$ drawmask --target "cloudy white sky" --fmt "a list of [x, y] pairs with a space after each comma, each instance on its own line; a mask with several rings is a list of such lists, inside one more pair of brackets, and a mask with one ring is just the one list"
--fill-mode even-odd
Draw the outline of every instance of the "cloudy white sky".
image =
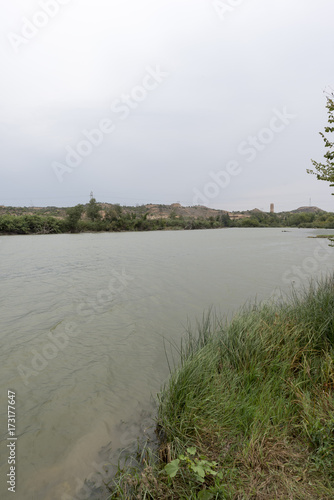
[[333, 43], [334, 2], [329, 0], [67, 0], [13, 0], [0, 3], [1, 44], [0, 115], [1, 163], [0, 205], [68, 206], [87, 202], [92, 190], [97, 200], [126, 205], [179, 202], [185, 205], [202, 204], [227, 210], [268, 209], [272, 201], [277, 211], [293, 209], [311, 203], [329, 211], [334, 211], [330, 185], [306, 173], [312, 159], [321, 160], [325, 151], [320, 134], [327, 122], [324, 88], [334, 86]]

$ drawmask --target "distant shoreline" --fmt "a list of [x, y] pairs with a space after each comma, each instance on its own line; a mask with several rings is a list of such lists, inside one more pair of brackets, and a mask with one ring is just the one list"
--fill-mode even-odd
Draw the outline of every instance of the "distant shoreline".
[[[289, 232], [293, 229], [315, 229], [313, 230], [327, 229], [329, 230], [331, 228], [321, 228], [315, 227], [311, 228], [293, 227], [270, 226], [250, 227], [246, 227], [230, 226], [232, 227], [198, 228], [194, 229], [188, 228], [170, 228], [156, 229], [134, 230], [110, 231], [90, 231], [70, 232], [70, 231], [58, 233], [27, 233], [23, 234], [17, 233], [8, 233], [0, 232], [0, 237], [7, 236], [48, 236], [71, 235], [75, 236], [85, 234], [114, 234], [137, 233], [166, 232], [196, 231], [201, 231], [223, 229], [223, 230], [232, 229], [280, 229], [284, 232]], [[322, 235], [308, 236], [306, 238], [315, 239], [330, 239], [334, 238], [334, 234], [320, 234]]]
[[131, 207], [101, 203], [92, 198], [88, 204], [66, 208], [48, 207], [44, 208], [10, 207], [0, 206], [0, 235], [55, 234], [73, 233], [120, 232], [135, 232], [165, 230], [181, 230], [214, 229], [232, 227], [275, 227], [285, 229], [290, 227], [324, 229], [334, 229], [334, 214], [323, 211], [316, 207], [302, 207], [291, 212], [266, 212], [256, 209], [244, 212], [229, 212], [222, 210], [217, 210], [202, 206], [184, 207], [177, 203], [170, 205], [146, 205], [135, 207]]

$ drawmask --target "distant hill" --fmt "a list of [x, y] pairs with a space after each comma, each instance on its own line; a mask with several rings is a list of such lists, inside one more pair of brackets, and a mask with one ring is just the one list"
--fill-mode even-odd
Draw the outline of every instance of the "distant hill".
[[[229, 212], [222, 210], [218, 210], [199, 205], [185, 207], [178, 203], [174, 203], [170, 205], [156, 204], [149, 204], [136, 207], [130, 206], [122, 206], [123, 212], [127, 213], [131, 212], [140, 215], [146, 213], [148, 219], [166, 219], [172, 216], [176, 218], [191, 218], [195, 219], [202, 218], [207, 219], [210, 217], [216, 217], [223, 214], [227, 214]], [[101, 207], [104, 212], [106, 210], [113, 205], [106, 203], [100, 203]]]
[[301, 207], [295, 210], [290, 211], [290, 213], [317, 213], [321, 212], [325, 213], [325, 211], [317, 207], [313, 206], [303, 206], [305, 207]]
[[264, 213], [263, 211], [257, 208], [255, 208], [251, 210], [248, 212], [253, 214], [259, 213]]
[[[255, 208], [251, 210], [230, 212], [230, 211], [213, 209], [202, 205], [190, 206], [185, 207], [178, 203], [174, 203], [170, 205], [160, 204], [149, 204], [137, 206], [122, 206], [123, 213], [134, 213], [138, 216], [146, 215], [148, 219], [167, 219], [171, 217], [178, 219], [180, 218], [189, 219], [204, 219], [215, 218], [229, 213], [230, 218], [234, 220], [251, 217], [253, 215], [269, 213]], [[0, 204], [0, 216], [5, 214], [16, 215], [35, 215], [52, 216], [60, 219], [66, 217], [66, 208], [53, 206], [45, 207], [7, 207]], [[311, 213], [327, 213], [317, 207], [304, 206], [288, 212], [281, 212], [286, 214]], [[114, 204], [108, 203], [98, 202], [103, 217], [107, 210], [114, 207]]]

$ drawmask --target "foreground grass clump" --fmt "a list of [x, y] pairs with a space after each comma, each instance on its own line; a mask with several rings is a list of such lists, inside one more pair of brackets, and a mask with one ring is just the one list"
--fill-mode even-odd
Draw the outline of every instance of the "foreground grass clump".
[[334, 493], [334, 277], [311, 286], [300, 295], [293, 294], [289, 302], [258, 306], [241, 311], [228, 325], [209, 317], [201, 324], [197, 335], [190, 334], [180, 353], [180, 366], [174, 371], [159, 397], [158, 429], [161, 436], [160, 459], [157, 463], [144, 458], [141, 471], [131, 475], [124, 472], [119, 475], [118, 493], [114, 492], [111, 498], [186, 499], [285, 499], [333, 499]]

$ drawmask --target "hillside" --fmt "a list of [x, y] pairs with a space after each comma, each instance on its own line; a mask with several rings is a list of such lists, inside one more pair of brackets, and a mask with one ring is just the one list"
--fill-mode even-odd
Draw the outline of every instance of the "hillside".
[[[216, 210], [204, 206], [184, 207], [177, 203], [169, 205], [157, 204], [149, 204], [137, 206], [122, 206], [123, 213], [134, 213], [139, 216], [146, 214], [148, 219], [161, 219], [169, 218], [172, 214], [177, 218], [181, 217], [199, 219], [197, 218], [202, 218], [206, 219], [210, 217], [215, 217], [229, 212], [222, 210]], [[62, 218], [66, 217], [66, 207], [57, 207], [53, 206], [47, 207], [12, 207], [0, 206], [0, 215], [37, 215], [52, 216]], [[109, 209], [115, 207], [115, 204], [107, 203], [97, 203], [101, 206], [102, 215]]]
[[[123, 207], [123, 211], [128, 213], [129, 212], [136, 213], [139, 215], [146, 213], [148, 219], [166, 219], [172, 216], [179, 217], [196, 219], [201, 218], [207, 219], [210, 217], [216, 217], [220, 215], [228, 213], [227, 211], [213, 209], [203, 206], [199, 206], [185, 207], [178, 203], [175, 203], [170, 205], [154, 204], [149, 204], [137, 207]], [[105, 207], [110, 207], [113, 205], [107, 204], [101, 204], [105, 211]]]
[[[123, 213], [133, 213], [139, 216], [147, 214], [147, 219], [151, 220], [160, 219], [167, 219], [171, 217], [189, 219], [208, 219], [211, 217], [215, 218], [224, 214], [229, 214], [231, 219], [236, 220], [250, 217], [256, 214], [266, 213], [256, 208], [248, 211], [238, 211], [234, 212], [223, 210], [212, 209], [202, 205], [190, 206], [185, 207], [178, 203], [174, 203], [170, 205], [160, 204], [149, 204], [137, 206], [122, 206]], [[52, 216], [58, 218], [65, 218], [66, 214], [66, 207], [57, 207], [53, 206], [45, 207], [12, 207], [0, 206], [0, 215], [35, 215]], [[296, 214], [305, 213], [327, 213], [317, 207], [301, 207], [286, 213]], [[106, 203], [100, 203], [102, 217], [108, 209], [113, 208], [116, 204]]]
[[321, 212], [325, 213], [326, 212], [317, 207], [313, 206], [305, 206], [301, 207], [297, 208], [299, 209], [293, 210], [289, 213], [317, 213]]

